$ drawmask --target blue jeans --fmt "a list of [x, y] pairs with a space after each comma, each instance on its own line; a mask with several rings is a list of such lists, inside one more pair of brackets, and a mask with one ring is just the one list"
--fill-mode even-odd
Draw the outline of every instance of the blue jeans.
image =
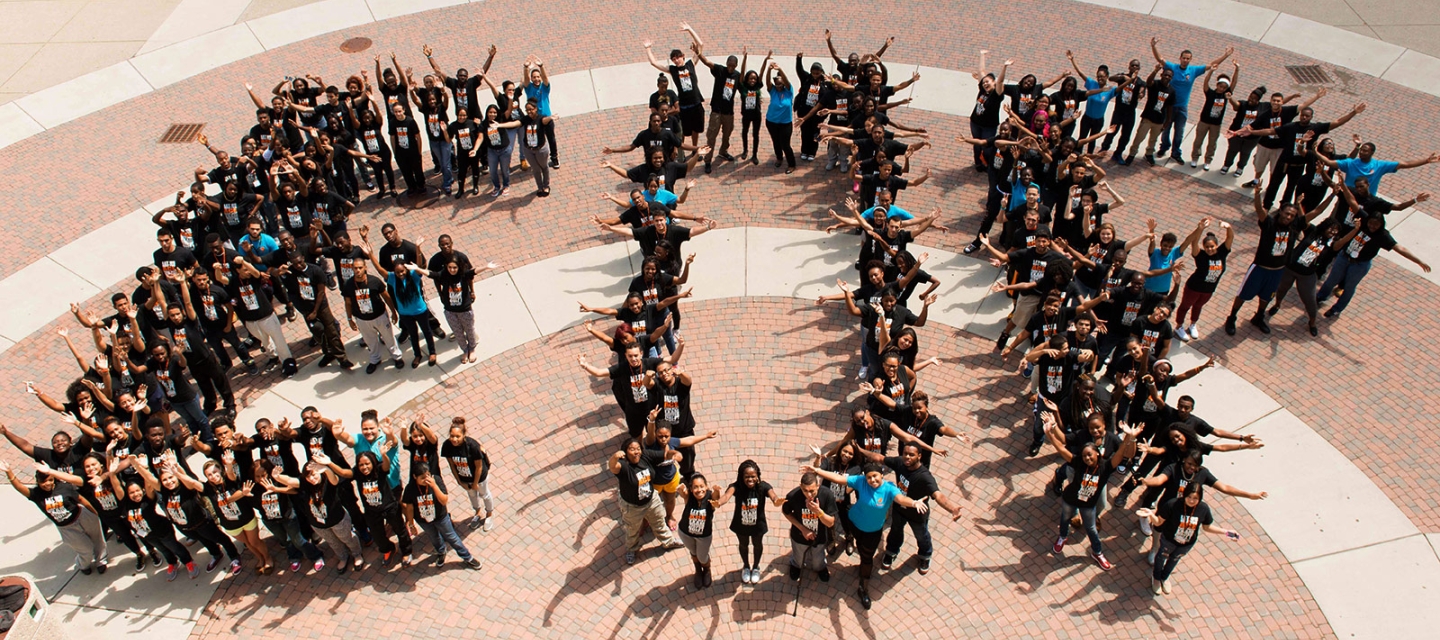
[[1180, 560], [1194, 546], [1181, 547], [1161, 535], [1158, 539], [1158, 548], [1151, 576], [1156, 580], [1163, 581], [1167, 580]]
[[[1066, 503], [1062, 498], [1061, 503], [1061, 518], [1059, 534], [1061, 538], [1067, 538], [1070, 532], [1070, 520], [1078, 512], [1081, 518], [1086, 534], [1089, 539], [1092, 552], [1098, 554], [1103, 552], [1103, 550], [1096, 523], [1097, 519], [1097, 513], [1096, 506], [1082, 507], [1076, 507]], [[1103, 486], [1098, 490], [1104, 490]]]
[[[1179, 157], [1179, 149], [1183, 139], [1188, 118], [1188, 105], [1175, 104], [1172, 108], [1169, 121], [1163, 127], [1160, 139], [1160, 145], [1162, 149], [1167, 149], [1170, 154], [1175, 157]], [[1172, 128], [1174, 132], [1174, 139], [1172, 146], [1171, 134]]]
[[452, 143], [441, 140], [431, 140], [431, 149], [436, 155], [435, 161], [442, 174], [442, 190], [446, 193], [450, 192], [454, 179], [454, 174], [452, 169], [454, 149]]
[[1353, 296], [1358, 285], [1368, 273], [1373, 261], [1357, 262], [1351, 261], [1349, 254], [1343, 251], [1336, 257], [1331, 267], [1329, 274], [1319, 289], [1316, 299], [1317, 305], [1324, 303], [1333, 291], [1334, 287], [1343, 284], [1343, 292], [1332, 308], [1335, 313], [1342, 312], [1348, 305]]
[[431, 536], [436, 553], [442, 556], [447, 553], [447, 547], [453, 547], [464, 561], [468, 561], [473, 557], [454, 528], [451, 518], [447, 515], [432, 522], [424, 522], [417, 519], [423, 530]]
[[487, 147], [487, 157], [492, 185], [497, 190], [506, 188], [510, 185], [509, 166], [513, 144], [508, 144], [501, 148]]
[[897, 555], [903, 544], [905, 536], [904, 530], [907, 523], [914, 533], [918, 548], [918, 556], [923, 559], [930, 559], [933, 554], [932, 538], [928, 529], [928, 516], [917, 516], [905, 514], [903, 510], [897, 507], [891, 511], [892, 518], [891, 526], [886, 539], [885, 554], [892, 557]]
[[[669, 353], [673, 354], [675, 352], [677, 345], [673, 328], [670, 328], [661, 336]], [[668, 307], [662, 310], [656, 321], [662, 323], [667, 318], [673, 317], [671, 313], [671, 308]], [[658, 355], [658, 346], [656, 354]]]
[[171, 406], [180, 415], [193, 433], [199, 436], [201, 440], [207, 443], [211, 443], [215, 441], [209, 420], [202, 407], [200, 397], [197, 395], [184, 402], [169, 401]]
[[[1032, 441], [1031, 446], [1035, 447], [1044, 443], [1045, 438], [1044, 434], [1042, 416], [1048, 411], [1045, 407], [1044, 403], [1044, 399], [1037, 391], [1036, 400], [1032, 406], [1033, 413], [1032, 436]], [[1042, 379], [1038, 384], [1045, 384]]]
[[869, 369], [873, 366], [879, 366], [879, 356], [868, 344], [868, 337], [871, 330], [862, 327], [861, 336], [861, 364], [863, 369]]

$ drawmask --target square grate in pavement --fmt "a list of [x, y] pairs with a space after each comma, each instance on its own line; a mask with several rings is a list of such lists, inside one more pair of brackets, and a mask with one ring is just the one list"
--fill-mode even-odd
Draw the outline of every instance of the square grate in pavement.
[[1328, 84], [1332, 82], [1331, 78], [1328, 75], [1319, 65], [1287, 65], [1286, 69], [1297, 83], [1304, 85], [1323, 84]]
[[179, 123], [170, 125], [159, 141], [161, 144], [176, 143], [190, 143], [195, 141], [205, 125], [204, 123]]

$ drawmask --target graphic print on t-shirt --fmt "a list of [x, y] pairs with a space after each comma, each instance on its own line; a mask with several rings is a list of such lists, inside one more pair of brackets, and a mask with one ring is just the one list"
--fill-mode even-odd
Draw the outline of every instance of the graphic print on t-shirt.
[[706, 523], [708, 516], [707, 510], [703, 508], [687, 509], [686, 522], [686, 532], [692, 536], [698, 536], [704, 532]]
[[383, 503], [383, 499], [380, 486], [378, 480], [366, 480], [360, 482], [361, 493], [365, 503], [368, 506], [381, 506]]
[[1289, 247], [1290, 230], [1286, 229], [1277, 229], [1274, 234], [1274, 242], [1271, 248], [1271, 256], [1284, 256]]
[[1080, 489], [1077, 494], [1077, 499], [1082, 502], [1091, 500], [1096, 493], [1099, 485], [1099, 475], [1088, 471], [1082, 476]]
[[283, 512], [280, 505], [279, 498], [279, 494], [271, 492], [267, 492], [261, 496], [261, 505], [266, 519], [273, 520], [280, 520], [283, 516]]
[[648, 468], [639, 468], [635, 470], [635, 476], [638, 500], [641, 502], [647, 501], [652, 495], [651, 478], [651, 470]]
[[648, 390], [645, 384], [645, 376], [643, 370], [640, 374], [631, 374], [629, 377], [633, 400], [638, 403], [648, 401]]
[[127, 521], [130, 523], [132, 530], [138, 538], [145, 538], [150, 536], [152, 532], [148, 523], [145, 517], [143, 508], [136, 508], [127, 510], [126, 517]]
[[1194, 539], [1196, 531], [1199, 526], [1199, 518], [1193, 515], [1188, 515], [1182, 514], [1179, 519], [1176, 531], [1174, 535], [1174, 541], [1179, 544], [1186, 544]]
[[759, 497], [751, 497], [746, 499], [736, 507], [740, 509], [741, 523], [744, 526], [749, 526], [756, 525], [758, 521], [759, 501]]
[[68, 520], [72, 517], [72, 511], [64, 505], [64, 496], [52, 495], [44, 498], [44, 509], [50, 516], [53, 520], [61, 522]]
[[165, 510], [172, 521], [178, 526], [187, 526], [189, 522], [181, 506], [181, 501], [178, 495], [168, 497], [165, 506]]

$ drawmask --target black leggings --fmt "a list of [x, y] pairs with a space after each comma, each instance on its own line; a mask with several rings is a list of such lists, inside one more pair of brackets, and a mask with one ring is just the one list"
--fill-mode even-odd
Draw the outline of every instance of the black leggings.
[[410, 342], [417, 358], [421, 356], [420, 343], [420, 332], [423, 332], [429, 355], [435, 355], [434, 337], [427, 316], [422, 314], [410, 316], [404, 315], [399, 316], [400, 333], [409, 335]]
[[372, 508], [367, 508], [364, 514], [364, 519], [372, 537], [379, 551], [383, 554], [390, 554], [396, 549], [396, 545], [385, 532], [387, 524], [398, 539], [398, 548], [402, 556], [409, 556], [412, 552], [412, 540], [401, 516], [401, 510], [399, 504], [392, 504], [388, 509]]
[[481, 155], [477, 151], [477, 156], [470, 156], [468, 151], [461, 150], [457, 149], [454, 154], [456, 169], [455, 173], [458, 177], [457, 182], [457, 188], [463, 191], [465, 180], [467, 175], [473, 175], [472, 186], [478, 188], [479, 184]]
[[101, 515], [101, 520], [104, 529], [114, 532], [116, 539], [139, 557], [144, 557], [141, 549], [140, 544], [125, 518], [121, 516], [107, 516]]
[[783, 158], [790, 169], [796, 166], [794, 152], [790, 142], [793, 132], [793, 124], [789, 122], [779, 123], [767, 120], [765, 124], [773, 145], [777, 163]]
[[154, 532], [143, 540], [147, 546], [154, 550], [158, 550], [170, 565], [191, 563], [193, 558], [189, 550], [175, 538], [174, 531], [167, 526], [167, 530]]
[[1110, 125], [1118, 127], [1116, 132], [1107, 134], [1101, 145], [1101, 149], [1106, 151], [1110, 150], [1112, 141], [1119, 137], [1115, 152], [1117, 157], [1126, 149], [1131, 137], [1135, 122], [1135, 108], [1122, 107], [1117, 104], [1111, 115]]
[[369, 165], [373, 171], [375, 183], [379, 193], [383, 194], [386, 190], [387, 179], [390, 193], [398, 192], [398, 186], [392, 163], [392, 155], [389, 147], [382, 147], [378, 155], [379, 161], [369, 161]]
[[880, 545], [882, 532], [879, 530], [872, 532], [863, 531], [856, 529], [853, 534], [860, 560], [859, 569], [859, 577], [862, 582], [869, 580], [873, 572], [874, 560]]
[[761, 118], [758, 112], [742, 112], [742, 133], [741, 137], [742, 147], [742, 157], [752, 151], [758, 153], [758, 142]]
[[801, 154], [813, 157], [818, 151], [818, 139], [820, 131], [821, 118], [817, 118], [806, 120], [802, 125], [800, 130], [801, 134]]
[[[764, 534], [737, 534], [739, 539], [739, 552], [744, 566], [749, 568], [759, 569], [763, 552], [763, 540]], [[749, 550], [753, 543], [753, 562], [749, 561]]]
[[239, 552], [230, 539], [214, 522], [207, 521], [197, 527], [181, 530], [184, 535], [202, 543], [213, 558], [219, 559], [222, 552], [232, 560], [239, 560]]
[[[1251, 154], [1257, 143], [1257, 139], [1252, 137], [1233, 137], [1228, 142], [1226, 155], [1222, 166], [1228, 167], [1234, 165], [1236, 170], [1242, 170], [1247, 164]], [[1238, 164], [1234, 164], [1238, 159]]]
[[407, 185], [407, 191], [416, 192], [425, 189], [425, 177], [421, 157], [417, 149], [398, 153], [395, 159], [400, 168], [402, 176]]

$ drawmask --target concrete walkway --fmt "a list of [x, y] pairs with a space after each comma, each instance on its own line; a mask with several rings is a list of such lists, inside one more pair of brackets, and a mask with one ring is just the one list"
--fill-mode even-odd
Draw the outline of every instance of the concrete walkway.
[[[1179, 386], [1173, 393], [1195, 396], [1198, 412], [1217, 427], [1260, 436], [1268, 445], [1260, 451], [1218, 457], [1210, 463], [1219, 475], [1238, 486], [1268, 490], [1269, 500], [1243, 503], [1300, 574], [1339, 636], [1378, 638], [1424, 637], [1440, 623], [1440, 611], [1432, 594], [1440, 587], [1440, 561], [1430, 543], [1360, 470], [1326, 441], [1257, 388], [1220, 366]], [[7, 558], [24, 561], [0, 570], [29, 572], [62, 607], [75, 635], [114, 637], [141, 632], [158, 640], [184, 637], [218, 581], [166, 583], [153, 577], [140, 582], [121, 563], [106, 577], [76, 577], [53, 529], [8, 491], [3, 505], [19, 515], [0, 524], [0, 536], [7, 544]], [[612, 305], [623, 296], [628, 280], [639, 268], [638, 250], [632, 243], [615, 243], [550, 258], [476, 283], [477, 303], [503, 321], [480, 326], [481, 360], [578, 324], [584, 319], [575, 302]], [[810, 299], [835, 290], [835, 278], [851, 278], [855, 238], [810, 231], [751, 227], [720, 229], [697, 238], [688, 245], [698, 256], [691, 279], [697, 300], [754, 296]], [[369, 407], [386, 414], [464, 369], [452, 344], [442, 341], [441, 367], [398, 372], [390, 368], [361, 378], [311, 368], [273, 388], [240, 413], [239, 424], [250, 424], [259, 417], [295, 416], [302, 405], [316, 404], [328, 415], [352, 416]], [[926, 269], [944, 282], [930, 321], [989, 337], [996, 336], [1008, 310], [1005, 297], [986, 293], [1001, 271], [982, 262], [945, 251], [916, 247], [911, 251], [931, 253]], [[1171, 356], [1179, 370], [1201, 363], [1205, 355], [1181, 346]]]

